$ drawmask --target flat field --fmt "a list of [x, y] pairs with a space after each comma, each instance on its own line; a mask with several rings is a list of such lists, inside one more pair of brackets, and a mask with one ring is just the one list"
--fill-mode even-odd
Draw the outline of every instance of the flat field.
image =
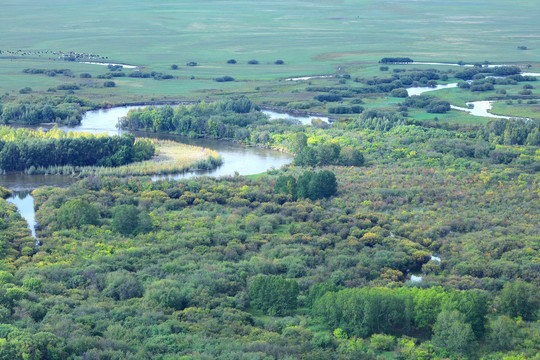
[[[307, 1], [256, 1], [207, 0], [203, 2], [171, 1], [80, 1], [49, 0], [45, 2], [23, 0], [2, 3], [2, 15], [0, 50], [43, 50], [97, 54], [107, 57], [110, 61], [150, 67], [155, 71], [165, 70], [172, 64], [178, 64], [186, 74], [212, 77], [226, 75], [248, 78], [276, 78], [296, 75], [334, 72], [336, 64], [347, 62], [375, 62], [385, 56], [409, 56], [416, 60], [455, 62], [461, 60], [466, 61], [531, 62], [540, 60], [540, 34], [536, 31], [539, 18], [536, 0], [475, 2], [431, 0], [409, 1], [403, 0]], [[183, 65], [192, 60], [201, 66], [186, 69]], [[237, 65], [229, 65], [225, 62], [232, 57], [238, 61]], [[250, 59], [257, 59], [260, 65], [247, 65]], [[272, 64], [278, 59], [285, 60], [285, 66]], [[516, 46], [527, 46], [528, 50], [518, 50]]]
[[[49, 91], [64, 83], [79, 85], [76, 95], [100, 104], [106, 102], [116, 104], [150, 101], [204, 100], [229, 95], [247, 95], [259, 103], [273, 103], [311, 100], [313, 95], [302, 91], [312, 83], [323, 85], [336, 83], [335, 78], [297, 82], [283, 80], [289, 77], [324, 74], [348, 73], [353, 77], [390, 76], [393, 69], [413, 66], [392, 66], [389, 73], [380, 72], [378, 62], [382, 57], [405, 56], [417, 61], [440, 62], [484, 62], [529, 65], [529, 71], [540, 71], [540, 34], [537, 30], [540, 19], [536, 0], [478, 2], [430, 0], [408, 1], [404, 0], [284, 1], [208, 0], [197, 2], [159, 0], [152, 2], [118, 0], [114, 1], [49, 0], [45, 2], [22, 1], [3, 1], [0, 46], [0, 93], [9, 93], [12, 98], [51, 95]], [[108, 72], [107, 67], [61, 60], [63, 55], [71, 52], [94, 56], [79, 59], [135, 65], [143, 72], [159, 72], [172, 75], [174, 79], [160, 80], [125, 77], [114, 78], [115, 88], [103, 88], [103, 79], [95, 78]], [[457, 105], [482, 98], [485, 94], [477, 95], [456, 91], [447, 92], [441, 91], [439, 95]], [[24, 68], [45, 69], [70, 69], [75, 77], [23, 74]], [[368, 102], [367, 107], [386, 107], [395, 100], [381, 98], [382, 104]], [[455, 67], [430, 65], [413, 65], [419, 68], [436, 68], [444, 71]], [[237, 81], [215, 82], [214, 78], [232, 76]], [[33, 89], [29, 95], [19, 95], [18, 91], [26, 87]], [[80, 79], [80, 73], [91, 73], [92, 79]], [[235, 59], [237, 64], [227, 64], [229, 59]], [[247, 64], [251, 60], [257, 60], [259, 64]], [[275, 60], [283, 60], [284, 64], [275, 64]], [[190, 62], [195, 62], [198, 66], [186, 66]], [[171, 70], [174, 63], [179, 69]], [[350, 81], [347, 86], [357, 86]]]

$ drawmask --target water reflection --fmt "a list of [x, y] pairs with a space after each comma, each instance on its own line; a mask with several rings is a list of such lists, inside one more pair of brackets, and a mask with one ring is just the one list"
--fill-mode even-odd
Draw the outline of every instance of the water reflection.
[[[17, 206], [19, 212], [24, 219], [26, 219], [29, 228], [33, 237], [37, 239], [36, 234], [36, 228], [35, 230], [37, 224], [35, 220], [34, 204], [34, 200], [29, 191], [14, 191], [12, 196], [6, 200]], [[36, 241], [36, 245], [38, 245], [38, 241]]]

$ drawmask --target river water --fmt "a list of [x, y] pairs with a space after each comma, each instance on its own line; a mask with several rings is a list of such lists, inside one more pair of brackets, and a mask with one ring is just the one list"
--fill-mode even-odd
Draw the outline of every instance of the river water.
[[18, 210], [21, 215], [27, 222], [29, 228], [33, 237], [37, 239], [36, 234], [36, 225], [34, 207], [34, 200], [29, 191], [17, 191], [19, 192], [14, 192], [13, 196], [7, 199], [7, 201], [17, 206]]
[[410, 96], [420, 95], [426, 92], [436, 91], [437, 90], [451, 88], [455, 88], [459, 85], [456, 83], [448, 83], [450, 84], [445, 84], [437, 85], [434, 87], [411, 87], [406, 89], [408, 93], [409, 97]]
[[324, 122], [329, 123], [329, 117], [311, 116], [299, 116], [281, 112], [277, 112], [269, 110], [263, 110], [261, 112], [263, 113], [271, 120], [283, 119], [288, 120], [295, 120], [299, 121], [303, 125], [312, 125], [312, 120], [318, 118]]
[[[223, 160], [223, 164], [216, 169], [165, 176], [156, 176], [152, 179], [174, 178], [178, 179], [204, 175], [213, 176], [220, 176], [247, 175], [260, 173], [272, 168], [278, 168], [292, 161], [292, 155], [274, 150], [238, 144], [228, 141], [223, 141], [212, 139], [194, 139], [172, 134], [160, 134], [149, 132], [138, 132], [133, 133], [139, 137], [146, 137], [173, 140], [182, 143], [211, 149], [219, 153]], [[27, 221], [34, 237], [35, 235], [35, 222], [33, 202], [30, 192], [38, 187], [47, 186], [66, 187], [79, 180], [68, 176], [56, 175], [29, 175], [18, 173], [12, 173], [0, 176], [0, 185], [14, 191], [13, 196], [7, 200], [17, 205], [20, 213]], [[140, 106], [126, 106], [114, 108], [90, 111], [85, 114], [80, 125], [73, 127], [59, 127], [66, 131], [82, 131], [94, 133], [107, 133], [111, 135], [121, 134], [123, 131], [116, 128], [118, 118], [126, 115], [129, 110]], [[46, 129], [51, 126], [41, 126]]]
[[492, 118], [509, 119], [513, 117], [492, 114], [488, 111], [492, 108], [493, 101], [475, 101], [473, 102], [466, 102], [468, 108], [460, 107], [452, 105], [451, 104], [451, 108], [456, 110], [463, 111], [475, 116], [488, 117]]

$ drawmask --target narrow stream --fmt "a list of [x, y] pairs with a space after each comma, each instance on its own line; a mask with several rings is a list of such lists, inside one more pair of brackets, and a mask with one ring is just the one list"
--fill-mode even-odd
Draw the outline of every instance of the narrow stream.
[[6, 200], [10, 203], [17, 205], [18, 211], [21, 215], [27, 222], [29, 228], [33, 237], [36, 238], [36, 245], [40, 245], [36, 235], [36, 228], [37, 224], [35, 220], [34, 200], [29, 191], [14, 191], [12, 196]]
[[[415, 272], [410, 274], [410, 282], [421, 282], [423, 278], [423, 277], [425, 275], [420, 272]], [[441, 262], [441, 258], [432, 254], [430, 256], [430, 261], [434, 261], [440, 264]], [[393, 238], [397, 238], [396, 237], [393, 232], [390, 232], [390, 236]], [[409, 270], [406, 271], [409, 272]]]

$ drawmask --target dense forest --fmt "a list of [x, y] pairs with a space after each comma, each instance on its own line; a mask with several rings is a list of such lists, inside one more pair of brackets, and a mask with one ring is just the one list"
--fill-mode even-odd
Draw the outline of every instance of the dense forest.
[[474, 2], [370, 0], [354, 1], [146, 1], [118, 0], [104, 4], [88, 1], [2, 2], [0, 78], [0, 360], [540, 360], [540, 48], [538, 0]]
[[42, 246], [36, 248], [22, 225], [13, 207], [4, 203], [5, 218], [18, 219], [16, 223], [6, 221], [0, 292], [2, 317], [0, 354], [5, 358], [58, 359], [337, 359], [534, 358], [540, 350], [538, 245], [538, 123], [533, 120], [495, 120], [468, 130], [437, 128], [407, 119], [398, 113], [370, 110], [354, 118], [342, 118], [327, 129], [266, 120], [246, 98], [176, 108], [154, 107], [130, 113], [123, 126], [223, 138], [279, 148], [298, 154], [293, 165], [255, 177], [200, 178], [180, 181], [89, 176], [66, 189], [47, 187], [33, 191]]

